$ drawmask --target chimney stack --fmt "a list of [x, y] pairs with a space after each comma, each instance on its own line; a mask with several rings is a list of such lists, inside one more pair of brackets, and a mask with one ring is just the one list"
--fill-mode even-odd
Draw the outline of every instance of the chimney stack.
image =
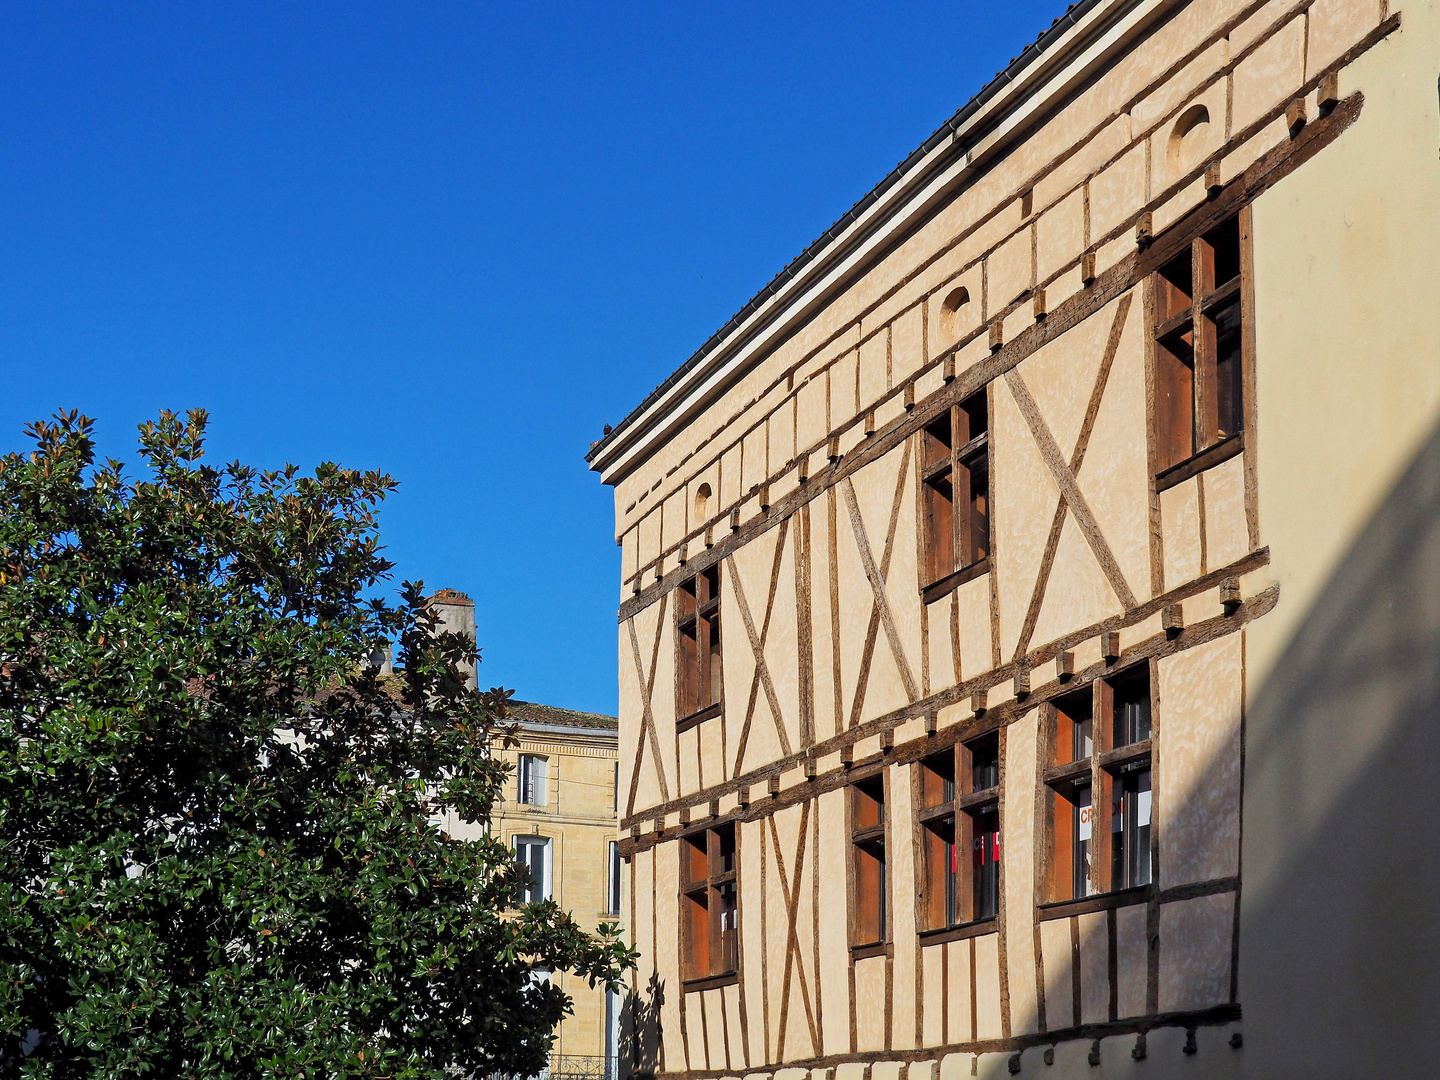
[[[438, 590], [427, 599], [427, 604], [435, 609], [440, 618], [439, 630], [463, 634], [472, 644], [476, 639], [475, 603], [465, 594], [456, 590], [446, 588]], [[466, 686], [470, 689], [477, 689], [477, 675], [474, 665], [465, 665], [467, 672]]]

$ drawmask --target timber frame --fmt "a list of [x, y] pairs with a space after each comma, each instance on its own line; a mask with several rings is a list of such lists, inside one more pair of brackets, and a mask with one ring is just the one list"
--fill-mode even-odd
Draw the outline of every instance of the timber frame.
[[[1261, 517], [1256, 286], [1256, 202], [1360, 122], [1366, 97], [1340, 81], [1346, 68], [1401, 26], [1387, 8], [1312, 67], [1306, 52], [1322, 0], [1232, 0], [1223, 16], [1083, 126], [1063, 154], [1046, 145], [1007, 174], [999, 164], [1063, 111], [1062, 105], [1005, 133], [931, 194], [865, 254], [824, 282], [820, 260], [664, 386], [590, 456], [616, 490], [621, 548], [622, 755], [630, 760], [619, 853], [628, 864], [629, 921], [648, 968], [632, 981], [633, 1075], [697, 1080], [846, 1065], [922, 1066], [955, 1055], [1009, 1055], [1013, 1074], [1027, 1052], [1088, 1040], [1093, 1067], [1106, 1040], [1126, 1038], [1137, 1061], [1158, 1029], [1182, 1029], [1186, 1045], [1241, 1047], [1240, 920], [1248, 644], [1281, 597]], [[702, 882], [676, 860], [694, 836], [732, 835], [742, 932], [732, 970], [695, 969], [676, 916]], [[681, 672], [692, 604], [672, 593], [702, 579], [727, 632], [723, 697], [703, 704]], [[1299, 73], [1261, 107], [1238, 104], [1236, 81], [1300, 41]], [[1184, 413], [1189, 446], [1161, 419], [1177, 338], [1195, 349]], [[1112, 11], [1151, 12], [1134, 50], [1199, 0], [1113, 0]], [[1046, 262], [1041, 235], [1083, 206], [1083, 240]], [[999, 176], [982, 213], [943, 216], [991, 168]], [[973, 852], [982, 813], [995, 892], [980, 898]], [[984, 454], [984, 543], [963, 489]], [[1071, 89], [1098, 84], [1123, 51], [1116, 44]], [[975, 779], [971, 753], [994, 747], [994, 783]], [[1129, 693], [1134, 727], [1121, 737], [1114, 723], [1116, 693]], [[1085, 712], [1092, 741], [1072, 754], [1068, 723]], [[1216, 119], [1208, 142], [1187, 141], [1194, 116]], [[1144, 177], [1118, 195], [1103, 186], [1130, 167]], [[1088, 163], [1067, 173], [1056, 164], [1094, 143]], [[953, 518], [934, 508], [932, 494], [949, 482]], [[1175, 299], [1183, 260], [1194, 296]], [[933, 177], [969, 149], [936, 155]], [[1089, 845], [1089, 873], [1075, 871], [1080, 841]], [[1226, 271], [1214, 273], [1214, 244], [1224, 243]], [[847, 237], [833, 264], [864, 246]], [[812, 299], [787, 309], [782, 291]]]

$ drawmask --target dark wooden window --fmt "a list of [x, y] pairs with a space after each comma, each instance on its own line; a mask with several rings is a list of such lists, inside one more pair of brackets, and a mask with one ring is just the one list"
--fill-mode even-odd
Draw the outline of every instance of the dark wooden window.
[[999, 820], [999, 737], [994, 733], [922, 761], [919, 765], [920, 826], [923, 870], [921, 888], [922, 931], [940, 930], [994, 918], [999, 912], [1001, 843]]
[[885, 795], [883, 776], [874, 776], [850, 786], [850, 798], [853, 880], [852, 944], [858, 946], [872, 945], [886, 941], [888, 932]]
[[1163, 482], [1170, 470], [1181, 478], [1194, 474], [1187, 464], [1205, 465], [1202, 454], [1218, 463], [1230, 449], [1238, 450], [1244, 415], [1242, 357], [1242, 270], [1240, 218], [1234, 218], [1193, 242], [1154, 275], [1155, 343], [1155, 419], [1156, 469]]
[[984, 390], [958, 405], [923, 430], [921, 458], [924, 589], [927, 599], [981, 572], [988, 566], [990, 520], [991, 516], [988, 456], [988, 412]]
[[689, 981], [733, 974], [738, 970], [738, 888], [734, 823], [726, 824], [688, 834], [681, 839], [681, 865], [682, 949], [684, 956], [684, 978]]
[[679, 726], [681, 730], [719, 712], [723, 685], [722, 674], [719, 587], [719, 565], [698, 574], [676, 590], [679, 645]]
[[1151, 806], [1151, 746], [1152, 712], [1149, 667], [1143, 664], [1059, 698], [1048, 707], [1049, 764], [1044, 773], [1049, 837], [1046, 889], [1050, 901], [1063, 901], [1152, 883]]

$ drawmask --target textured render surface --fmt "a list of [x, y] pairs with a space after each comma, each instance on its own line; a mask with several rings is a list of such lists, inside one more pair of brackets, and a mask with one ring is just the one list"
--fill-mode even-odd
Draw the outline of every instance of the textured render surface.
[[[1341, 93], [1364, 92], [1365, 112], [1346, 137], [1255, 205], [1259, 368], [1259, 522], [1283, 600], [1247, 634], [1246, 889], [1242, 906], [1240, 988], [1246, 1007], [1246, 1051], [1263, 1075], [1351, 1076], [1375, 1070], [1373, 1048], [1384, 1046], [1385, 1068], [1401, 1076], [1434, 1071], [1433, 1031], [1440, 1027], [1436, 887], [1434, 764], [1440, 696], [1437, 550], [1440, 402], [1440, 296], [1440, 99], [1440, 13], [1433, 2], [1397, 3], [1403, 28], [1341, 75]], [[1323, 55], [1328, 24], [1316, 17], [1314, 48]], [[1405, 828], [1377, 836], [1373, 822], [1402, 820]], [[1343, 447], [1325, 433], [1344, 430]]]
[[[917, 1039], [929, 1046], [1022, 1034], [1038, 1027], [1034, 918], [1036, 711], [1015, 704], [1008, 670], [983, 696], [1008, 726], [1004, 814], [1006, 946], [993, 934], [919, 950], [914, 935], [908, 765], [890, 769], [892, 956], [856, 963], [853, 1006], [844, 884], [849, 840], [839, 791], [814, 801], [821, 841], [795, 877], [801, 809], [762, 810], [768, 768], [789, 747], [804, 750], [807, 678], [814, 738], [824, 741], [1013, 658], [1030, 607], [1060, 492], [1034, 432], [1048, 429], [1060, 460], [1069, 462], [1119, 301], [1115, 300], [990, 384], [994, 568], [921, 611], [914, 439], [818, 494], [780, 530], [778, 519], [722, 564], [726, 678], [724, 714], [679, 744], [674, 734], [674, 608], [651, 602], [621, 624], [622, 748], [639, 763], [635, 821], [643, 840], [659, 803], [694, 792], [690, 815], [706, 813], [704, 789], [738, 772], [735, 756], [749, 714], [742, 773], [757, 821], [741, 826], [743, 980], [749, 1047], [735, 1055], [738, 1016], [711, 1008], [710, 991], [688, 1015], [689, 1046], [718, 1070], [773, 1067], [817, 1054], [901, 1051]], [[1296, 97], [1307, 60], [1374, 25], [1380, 9], [1358, 0], [1292, 18], [1293, 4], [1268, 4], [1226, 41], [1212, 39], [1242, 3], [1187, 4], [1070, 105], [896, 247], [871, 273], [765, 358], [676, 440], [622, 483], [623, 570], [652, 584], [662, 542], [710, 521], [722, 543], [737, 499], [742, 525], [761, 512], [749, 485], [769, 481], [771, 501], [800, 488], [791, 457], [813, 449], [812, 478], [829, 463], [821, 439], [834, 432], [844, 455], [867, 444], [862, 411], [882, 395], [875, 422], [905, 415], [899, 391], [925, 357], [992, 317], [1011, 290], [1029, 287], [1028, 244], [1049, 268], [1098, 245], [1100, 269], [1136, 250], [1131, 222], [1145, 200], [1217, 150], [1228, 133]], [[1247, 453], [1163, 493], [1156, 518], [1165, 589], [1249, 553], [1245, 468], [1259, 462], [1261, 540], [1277, 552], [1275, 565], [1246, 577], [1246, 596], [1279, 579], [1281, 606], [1246, 630], [1197, 648], [1184, 635], [1158, 669], [1156, 816], [1163, 887], [1234, 875], [1238, 862], [1240, 696], [1280, 654], [1294, 625], [1348, 550], [1332, 522], [1352, 541], [1438, 416], [1430, 323], [1411, 333], [1376, 300], [1353, 299], [1326, 274], [1325, 252], [1345, 251], [1349, 231], [1371, 228], [1345, 265], [1373, 257], [1374, 227], [1326, 201], [1327, 163], [1369, 129], [1374, 146], [1389, 147], [1403, 130], [1434, 172], [1434, 73], [1421, 64], [1427, 98], [1372, 75], [1360, 124], [1255, 205], [1261, 422], [1247, 436]], [[1028, 650], [1122, 610], [1095, 549], [1109, 549], [1125, 588], [1142, 602], [1151, 594], [1151, 528], [1146, 457], [1144, 290], [1134, 290], [1078, 484], [1101, 538], [1085, 534], [1072, 511], [1060, 530]], [[1202, 1008], [1230, 1001], [1233, 893], [1161, 904], [1159, 1008]], [[1082, 1020], [1108, 1020], [1112, 947], [1118, 1017], [1145, 1014], [1150, 953], [1142, 904], [1106, 914], [1079, 917]], [[1133, 1059], [1134, 1035], [1105, 1037], [1096, 1076], [1230, 1075], [1244, 1058], [1202, 1025], [1197, 1058], [1180, 1053], [1184, 1031], [1152, 1031], [1148, 1058]], [[677, 961], [664, 914], [637, 904], [637, 943], [659, 961], [668, 1072], [685, 1068], [677, 1023]], [[1047, 1028], [1071, 1023], [1070, 921], [1041, 925]], [[1325, 285], [1305, 292], [1337, 332], [1320, 336], [1299, 320], [1297, 295], [1264, 290], [1295, 275], [1296, 251]], [[1341, 393], [1332, 394], [1310, 374], [1320, 339], [1352, 351]], [[1280, 120], [1222, 160], [1226, 178], [1290, 137]], [[1007, 1075], [1011, 1053], [987, 1051], [978, 1058], [947, 1056], [936, 1071]], [[1120, 629], [1125, 650], [1164, 642], [1158, 610]], [[674, 902], [674, 866], [637, 851], [635, 871]], [[1383, 387], [1366, 375], [1374, 335], [1408, 387]], [[1221, 614], [1217, 586], [1183, 602], [1187, 627]], [[972, 721], [968, 693], [936, 708], [941, 735]], [[1035, 217], [1022, 224], [1017, 195], [1046, 162], [1059, 165], [1035, 185]], [[1203, 197], [1193, 181], [1154, 216], [1162, 224]], [[919, 715], [893, 728], [897, 751], [928, 737]], [[782, 798], [803, 800], [804, 773], [791, 762], [779, 779]], [[743, 592], [769, 677], [759, 677], [738, 598]], [[855, 737], [854, 758], [881, 754], [879, 724]], [[960, 373], [990, 356], [983, 334], [959, 352]], [[1078, 670], [1100, 662], [1098, 636], [1073, 645]], [[916, 401], [945, 386], [937, 367], [919, 378]], [[1434, 252], [1406, 234], [1404, 251], [1423, 269]], [[693, 495], [702, 474], [717, 495], [699, 517]], [[1007, 338], [1034, 321], [1025, 304], [1006, 318]], [[1209, 119], [1176, 135], [1176, 120], [1200, 104]], [[962, 283], [971, 297], [951, 316], [941, 302]], [[1257, 902], [1248, 871], [1265, 862], [1247, 846], [1246, 909]], [[1393, 122], [1405, 99], [1430, 127]], [[1337, 421], [1356, 402], [1361, 444]], [[816, 761], [821, 775], [840, 770], [834, 743]], [[1282, 194], [1302, 179], [1315, 189], [1297, 206]], [[1264, 38], [1229, 79], [1216, 70]], [[649, 684], [653, 734], [640, 728]], [[1054, 678], [1048, 659], [1033, 675], [1036, 687]], [[1036, 1068], [1038, 1047], [1021, 1053], [1022, 1072]], [[1402, 397], [1395, 425], [1375, 420]], [[737, 805], [732, 790], [718, 796], [722, 815]], [[787, 948], [790, 909], [796, 909], [795, 949]], [[1077, 1046], [1063, 1045], [1056, 1063], [1075, 1061]], [[1106, 219], [1119, 230], [1113, 243], [1101, 241]], [[1420, 17], [1383, 48], [1428, 24]], [[1018, 405], [1033, 396], [1039, 424]], [[728, 1060], [713, 1020], [732, 1041]], [[1067, 159], [1067, 144], [1096, 133]]]
[[1231, 950], [1233, 939], [1233, 894], [1222, 894], [1164, 904], [1160, 910], [1160, 1008], [1162, 1012], [1206, 1008], [1230, 1000]]
[[1240, 724], [1243, 646], [1241, 635], [1232, 635], [1159, 662], [1162, 726], [1159, 733], [1161, 789], [1155, 812], [1163, 851], [1159, 879], [1162, 887], [1229, 876], [1239, 870], [1241, 767]]

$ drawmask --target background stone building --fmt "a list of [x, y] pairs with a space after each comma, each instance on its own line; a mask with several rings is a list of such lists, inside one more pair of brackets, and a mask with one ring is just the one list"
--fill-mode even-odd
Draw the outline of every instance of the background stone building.
[[[616, 798], [618, 770], [617, 721], [612, 717], [523, 702], [512, 702], [512, 716], [521, 725], [521, 745], [503, 753], [515, 768], [505, 798], [495, 812], [491, 827], [531, 871], [533, 899], [553, 898], [585, 928], [593, 930], [599, 922], [618, 922], [620, 893]], [[590, 988], [585, 980], [561, 973], [557, 977], [574, 1002], [574, 1014], [563, 1021], [552, 1053], [550, 1079], [612, 1076], [618, 1029], [618, 1006], [602, 988]]]
[[[616, 796], [619, 772], [616, 717], [512, 700], [509, 714], [520, 727], [520, 744], [501, 753], [513, 770], [488, 827], [506, 843], [530, 872], [531, 883], [523, 895], [526, 900], [553, 899], [586, 929], [593, 930], [601, 922], [618, 922], [620, 894]], [[573, 1014], [562, 1021], [552, 1052], [548, 1080], [597, 1080], [614, 1076], [619, 1027], [619, 1004], [601, 988], [591, 988], [585, 980], [562, 972], [553, 976], [574, 1001]], [[474, 637], [476, 628], [473, 600], [457, 590], [441, 589], [427, 599], [439, 609], [444, 629]], [[455, 823], [456, 835], [464, 835], [466, 827]]]
[[588, 455], [614, 493], [623, 571], [620, 616], [622, 911], [644, 959], [633, 981], [627, 1066], [639, 1075], [820, 1077], [1101, 1076], [1421, 1076], [1433, 1071], [1426, 1034], [1440, 1025], [1435, 774], [1440, 745], [1440, 11], [1421, 0], [1083, 0], [767, 286]]

